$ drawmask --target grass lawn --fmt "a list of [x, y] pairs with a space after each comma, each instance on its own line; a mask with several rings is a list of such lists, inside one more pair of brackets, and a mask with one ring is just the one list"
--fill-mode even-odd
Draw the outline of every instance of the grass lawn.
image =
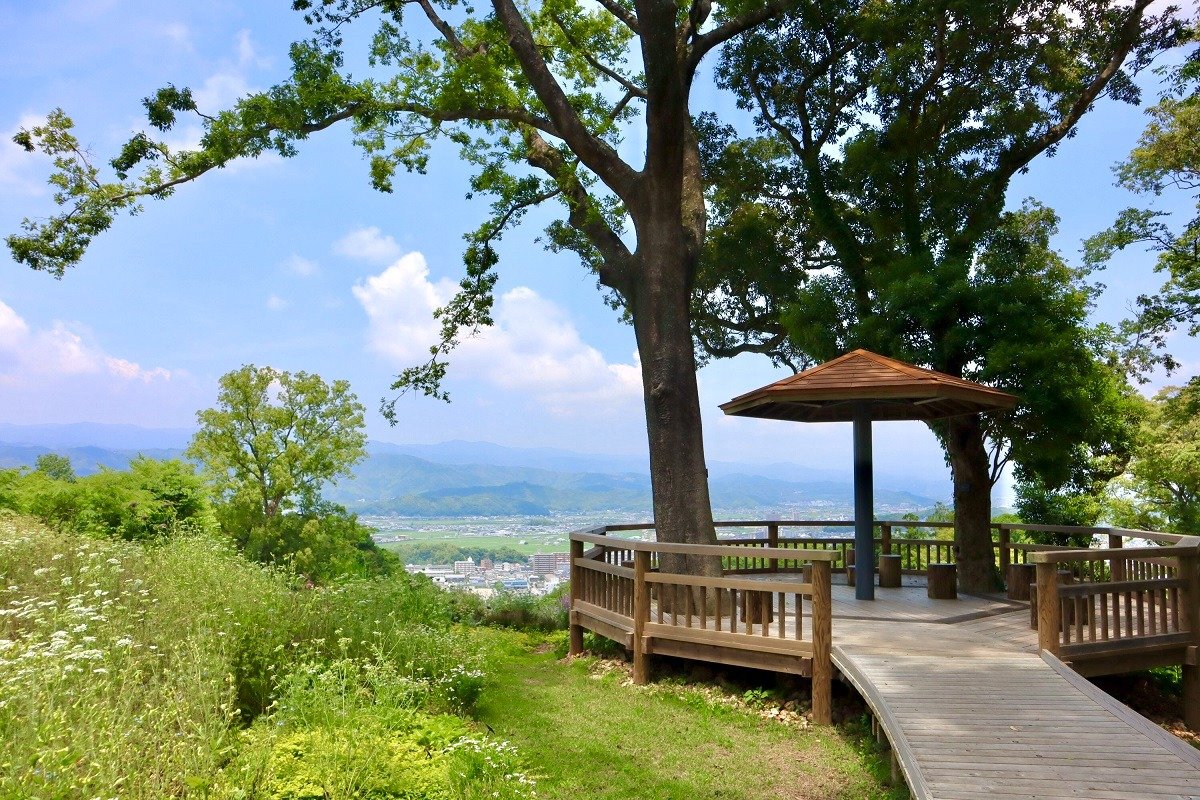
[[549, 646], [521, 635], [497, 632], [492, 636], [495, 653], [489, 660], [492, 679], [478, 703], [477, 717], [518, 747], [539, 779], [539, 797], [580, 799], [619, 798], [754, 800], [758, 798], [904, 798], [907, 791], [884, 786], [887, 767], [861, 721], [833, 728], [806, 727], [765, 718], [753, 705], [711, 688], [668, 679], [643, 688], [629, 685], [626, 669], [590, 658], [560, 661]]

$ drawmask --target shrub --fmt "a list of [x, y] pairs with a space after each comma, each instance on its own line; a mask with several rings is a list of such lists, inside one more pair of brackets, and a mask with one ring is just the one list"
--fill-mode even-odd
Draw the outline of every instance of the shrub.
[[547, 632], [566, 629], [568, 625], [569, 605], [564, 603], [564, 598], [568, 598], [569, 587], [564, 585], [549, 594], [541, 596], [508, 592], [500, 592], [487, 603], [484, 624], [521, 630]]

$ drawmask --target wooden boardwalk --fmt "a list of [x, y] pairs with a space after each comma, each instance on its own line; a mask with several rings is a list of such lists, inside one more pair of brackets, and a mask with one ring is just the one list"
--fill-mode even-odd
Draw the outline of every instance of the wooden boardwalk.
[[1092, 685], [1049, 654], [1036, 653], [1036, 634], [1029, 629], [1027, 609], [955, 623], [908, 623], [902, 626], [883, 620], [837, 620], [832, 649], [834, 665], [867, 701], [888, 738], [913, 797], [932, 800], [973, 800], [977, 798], [1093, 798], [1097, 800], [1156, 800], [1160, 798], [1200, 798], [1200, 752], [1154, 725]]
[[[833, 524], [765, 522], [766, 538], [727, 540], [718, 545], [686, 545], [609, 537], [609, 533], [649, 530], [645, 525], [610, 526], [572, 533], [570, 652], [582, 653], [585, 628], [619, 642], [632, 652], [634, 683], [647, 682], [652, 658], [668, 656], [803, 675], [811, 679], [813, 721], [831, 722], [831, 682], [838, 673], [865, 698], [914, 797], [933, 800], [1044, 798], [1118, 799], [1200, 798], [1200, 753], [1091, 685], [1082, 675], [1111, 674], [1176, 664], [1183, 670], [1183, 715], [1188, 726], [1200, 731], [1200, 537], [1111, 529], [1071, 529], [1065, 532], [1107, 536], [1108, 548], [1061, 549], [1013, 542], [1003, 527], [996, 545], [997, 568], [1014, 583], [1014, 597], [1034, 582], [1037, 606], [995, 595], [930, 600], [918, 577], [943, 573], [954, 553], [946, 540], [893, 537], [898, 522], [882, 523], [878, 546], [889, 558], [890, 585], [899, 566], [904, 586], [879, 588], [873, 601], [860, 601], [845, 582], [853, 562], [846, 539], [780, 537], [783, 525]], [[666, 558], [695, 557], [708, 567], [691, 572], [664, 568]]]

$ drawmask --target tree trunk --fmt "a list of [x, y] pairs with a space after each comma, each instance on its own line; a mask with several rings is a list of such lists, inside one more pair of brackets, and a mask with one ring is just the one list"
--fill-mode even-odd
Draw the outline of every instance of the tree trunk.
[[[700, 411], [689, 307], [689, 253], [676, 215], [674, 224], [650, 225], [639, 231], [639, 276], [630, 299], [641, 365], [651, 469], [654, 516], [658, 540], [663, 542], [716, 544], [704, 455]], [[691, 557], [686, 559], [663, 557], [664, 571], [712, 575], [721, 573], [718, 559]]]
[[991, 474], [982, 427], [978, 415], [952, 417], [947, 420], [946, 446], [951, 466], [954, 491], [954, 516], [959, 586], [961, 591], [972, 593], [988, 592], [999, 588], [999, 579], [995, 569], [991, 532]]

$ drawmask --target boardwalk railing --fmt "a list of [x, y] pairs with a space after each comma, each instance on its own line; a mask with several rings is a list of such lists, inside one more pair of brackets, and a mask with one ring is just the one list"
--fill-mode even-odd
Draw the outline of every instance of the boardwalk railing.
[[[1086, 675], [1170, 665], [1195, 665], [1197, 648], [1200, 644], [1200, 537], [1111, 529], [1108, 549], [1059, 549], [1033, 554], [1030, 560], [1036, 564], [1038, 646], [1071, 663], [1076, 670]], [[1124, 547], [1125, 539], [1159, 541], [1160, 545]]]
[[635, 541], [608, 536], [609, 531], [634, 529], [625, 525], [571, 533], [571, 596], [570, 629], [571, 653], [582, 652], [584, 628], [623, 644], [633, 653], [635, 683], [644, 683], [648, 677], [648, 657], [656, 653], [811, 676], [813, 720], [827, 724], [831, 717], [831, 565], [838, 556], [837, 551], [817, 550], [800, 552], [755, 545], [754, 556], [776, 564], [809, 568], [801, 581], [686, 574], [662, 571], [662, 556], [711, 558], [733, 571], [746, 559], [748, 547], [742, 544], [688, 545]]

